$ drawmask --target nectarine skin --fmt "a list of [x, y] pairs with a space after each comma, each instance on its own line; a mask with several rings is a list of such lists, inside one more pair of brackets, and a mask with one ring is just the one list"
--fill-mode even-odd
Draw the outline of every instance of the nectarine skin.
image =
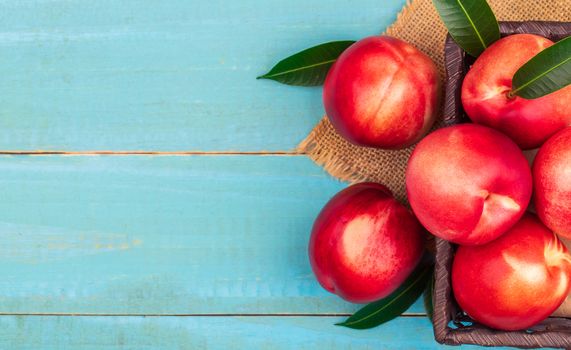
[[529, 100], [520, 97], [508, 98], [508, 93], [512, 88], [512, 79], [517, 70], [539, 52], [553, 44], [550, 40], [540, 36], [529, 34], [514, 34], [499, 40], [493, 44], [480, 55], [466, 75], [463, 83], [461, 97], [464, 109], [473, 122], [498, 129], [510, 137], [523, 149], [537, 148], [555, 133], [571, 123], [571, 85], [543, 97]]
[[519, 220], [524, 213], [531, 197], [532, 189], [532, 180], [529, 164], [516, 144], [506, 136], [493, 129], [473, 124], [463, 124], [440, 129], [428, 135], [416, 147], [410, 158], [406, 173], [406, 184], [409, 201], [414, 212], [418, 219], [427, 230], [436, 236], [460, 244], [483, 244], [500, 236]]
[[459, 246], [453, 262], [452, 273], [452, 285], [455, 297], [461, 308], [476, 321], [492, 328], [503, 330], [522, 330], [531, 327], [549, 316], [558, 308], [568, 295], [570, 289], [571, 267], [571, 257], [561, 241], [533, 215], [527, 214], [504, 235], [488, 244], [477, 246]]
[[389, 149], [403, 148], [419, 140], [433, 124], [438, 108], [440, 92], [440, 84], [437, 67], [428, 56], [413, 46], [401, 40], [386, 36], [374, 36], [360, 40], [342, 53], [330, 70], [324, 83], [323, 100], [326, 113], [335, 129], [347, 140], [358, 145]]
[[360, 183], [349, 187], [340, 192], [329, 201], [317, 218], [313, 227], [309, 247], [309, 254], [311, 265], [319, 283], [327, 290], [351, 302], [360, 303], [372, 302], [387, 296], [402, 284], [421, 259], [424, 249], [424, 231], [412, 213], [394, 199], [391, 192], [383, 185], [372, 183]]
[[533, 166], [534, 190], [535, 190], [534, 201], [538, 215], [545, 225], [558, 234], [567, 238], [571, 238], [571, 126], [557, 133], [546, 142], [540, 149], [535, 158]]

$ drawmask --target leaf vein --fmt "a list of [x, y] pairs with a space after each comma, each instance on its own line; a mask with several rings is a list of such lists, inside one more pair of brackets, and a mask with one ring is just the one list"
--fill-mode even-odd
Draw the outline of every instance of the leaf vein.
[[282, 72], [271, 74], [267, 74], [261, 77], [266, 77], [266, 78], [279, 76], [288, 74], [299, 71], [316, 67], [323, 65], [327, 65], [328, 64], [333, 63], [338, 59], [331, 59], [333, 60], [329, 60], [309, 65], [284, 71]]
[[423, 270], [423, 271], [416, 280], [413, 281], [409, 287], [408, 287], [396, 296], [393, 299], [378, 310], [372, 313], [361, 319], [350, 322], [346, 322], [345, 324], [347, 325], [351, 325], [362, 322], [376, 315], [381, 312], [387, 308], [400, 298], [403, 295], [413, 288], [415, 285], [421, 281], [428, 268], [427, 268]]
[[474, 23], [472, 19], [462, 3], [461, 0], [457, 0], [457, 2], [464, 13], [470, 24], [473, 28], [479, 40], [484, 48], [484, 49], [488, 47], [487, 46], [480, 33]]
[[518, 92], [526, 88], [533, 83], [538, 80], [550, 73], [552, 71], [560, 67], [566, 63], [571, 60], [571, 56], [566, 59], [560, 63], [556, 65], [535, 77], [514, 90], [511, 93], [515, 95]]

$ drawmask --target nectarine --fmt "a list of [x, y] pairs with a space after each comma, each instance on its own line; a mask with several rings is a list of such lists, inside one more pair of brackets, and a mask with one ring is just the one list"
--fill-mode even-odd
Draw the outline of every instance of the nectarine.
[[537, 148], [551, 136], [558, 131], [571, 123], [571, 85], [543, 97], [529, 100], [516, 96], [512, 98], [507, 95], [512, 89], [512, 79], [517, 70], [539, 52], [553, 44], [550, 40], [537, 35], [527, 34], [514, 34], [497, 41], [481, 54], [468, 72], [463, 83], [461, 97], [463, 106], [466, 113], [474, 122], [498, 129], [510, 137], [523, 149]]
[[522, 330], [531, 327], [549, 316], [562, 304], [570, 291], [571, 265], [571, 257], [561, 241], [533, 215], [527, 214], [504, 235], [488, 244], [477, 246], [459, 246], [453, 262], [452, 273], [452, 285], [455, 298], [462, 309], [475, 321], [496, 329], [507, 330]]
[[387, 296], [400, 286], [418, 263], [423, 255], [424, 245], [423, 229], [411, 212], [393, 198], [392, 193], [383, 185], [372, 183], [361, 183], [349, 187], [340, 192], [329, 201], [317, 218], [313, 227], [309, 247], [309, 254], [311, 265], [319, 283], [327, 290], [351, 302], [362, 303], [374, 301]]
[[439, 237], [460, 244], [481, 244], [491, 241], [505, 232], [521, 218], [527, 208], [532, 192], [532, 179], [528, 162], [517, 145], [506, 136], [493, 129], [473, 124], [463, 124], [440, 129], [425, 137], [417, 146], [410, 158], [406, 173], [406, 184], [408, 196], [411, 206], [418, 219], [427, 230]]
[[329, 71], [324, 84], [323, 99], [326, 112], [332, 124], [339, 133], [350, 142], [359, 145], [390, 149], [406, 147], [417, 141], [426, 133], [433, 123], [438, 109], [440, 86], [437, 68], [428, 56], [404, 41], [386, 36], [375, 36], [360, 40], [343, 52]]
[[545, 225], [560, 235], [571, 238], [571, 126], [557, 133], [546, 142], [539, 150], [534, 161], [533, 168], [534, 190], [535, 190], [534, 201], [536, 209], [538, 215]]

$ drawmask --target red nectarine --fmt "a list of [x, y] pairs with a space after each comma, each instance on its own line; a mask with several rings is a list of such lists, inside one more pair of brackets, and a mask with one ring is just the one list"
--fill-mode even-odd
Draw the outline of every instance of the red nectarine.
[[571, 238], [571, 126], [564, 129], [549, 139], [540, 149], [536, 156], [533, 166], [534, 190], [535, 188], [534, 202], [538, 215], [545, 225], [560, 235]]
[[479, 246], [459, 246], [453, 262], [452, 273], [452, 285], [455, 297], [461, 308], [476, 321], [493, 328], [504, 330], [521, 330], [529, 328], [546, 318], [556, 310], [566, 298], [570, 290], [571, 266], [571, 257], [561, 241], [533, 215], [527, 214], [503, 236], [487, 244]]
[[498, 129], [510, 137], [523, 149], [530, 149], [538, 147], [556, 132], [571, 123], [571, 85], [543, 97], [529, 100], [517, 96], [510, 98], [508, 94], [512, 88], [512, 79], [517, 70], [539, 52], [553, 44], [550, 40], [540, 36], [529, 34], [514, 34], [499, 40], [493, 44], [480, 55], [466, 75], [463, 83], [461, 96], [464, 109], [472, 121]]
[[324, 84], [323, 99], [326, 112], [333, 126], [347, 140], [358, 145], [391, 149], [406, 147], [417, 141], [426, 133], [433, 123], [438, 109], [440, 86], [437, 68], [428, 56], [404, 41], [386, 36], [375, 36], [360, 40], [342, 53], [330, 70]]
[[309, 247], [309, 255], [312, 268], [320, 284], [327, 290], [351, 302], [362, 303], [374, 301], [387, 296], [400, 286], [420, 261], [424, 248], [423, 229], [411, 212], [393, 198], [392, 193], [383, 185], [372, 183], [361, 183], [349, 187], [340, 192], [329, 201], [317, 218], [313, 227]]
[[497, 238], [518, 221], [524, 213], [530, 200], [532, 189], [531, 173], [528, 162], [517, 145], [506, 136], [493, 129], [473, 124], [463, 124], [437, 130], [422, 140], [411, 155], [406, 172], [406, 186], [411, 206], [418, 219], [428, 231], [441, 238], [460, 244], [482, 244]]

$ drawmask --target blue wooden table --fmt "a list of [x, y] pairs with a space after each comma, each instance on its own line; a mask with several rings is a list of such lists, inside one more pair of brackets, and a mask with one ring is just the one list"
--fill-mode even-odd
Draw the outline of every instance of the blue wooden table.
[[357, 349], [438, 348], [420, 302], [412, 307], [405, 315], [379, 328], [360, 332], [333, 326], [358, 308], [322, 290], [312, 276], [306, 253], [309, 232], [315, 216], [329, 197], [347, 185], [334, 179], [294, 149], [323, 115], [319, 88], [295, 88], [253, 79], [280, 59], [303, 48], [330, 40], [355, 39], [379, 33], [394, 20], [405, 0], [378, 1], [284, 0], [175, 0], [163, 1], [121, 0], [21, 0], [0, 2], [0, 195], [0, 349]]

